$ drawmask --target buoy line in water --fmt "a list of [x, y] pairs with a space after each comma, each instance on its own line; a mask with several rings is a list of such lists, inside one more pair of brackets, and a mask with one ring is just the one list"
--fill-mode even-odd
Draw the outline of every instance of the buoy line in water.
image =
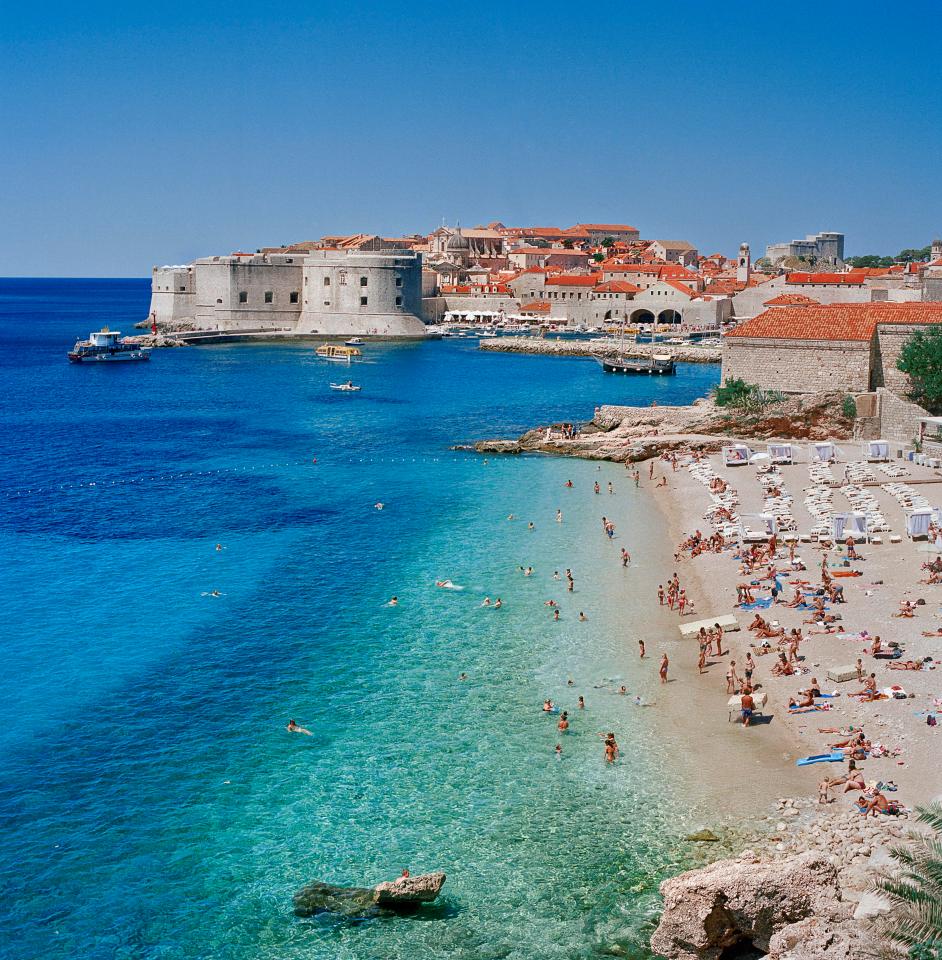
[[349, 466], [364, 464], [420, 464], [461, 463], [463, 458], [420, 457], [414, 458], [380, 458], [352, 458], [337, 460], [322, 460], [315, 458], [310, 461], [293, 461], [245, 467], [231, 467], [200, 471], [186, 471], [178, 473], [111, 480], [77, 481], [45, 487], [30, 488], [4, 491], [1, 496], [8, 499], [61, 491], [88, 490], [103, 487], [107, 488], [141, 483], [164, 482], [232, 474], [242, 474], [274, 469], [284, 469], [292, 467], [326, 467]]

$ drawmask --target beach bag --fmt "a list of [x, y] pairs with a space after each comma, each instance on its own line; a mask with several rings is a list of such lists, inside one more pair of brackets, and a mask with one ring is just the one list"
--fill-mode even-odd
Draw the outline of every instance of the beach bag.
[[932, 726], [937, 726], [937, 721], [936, 717], [932, 714], [927, 716], [927, 725]]

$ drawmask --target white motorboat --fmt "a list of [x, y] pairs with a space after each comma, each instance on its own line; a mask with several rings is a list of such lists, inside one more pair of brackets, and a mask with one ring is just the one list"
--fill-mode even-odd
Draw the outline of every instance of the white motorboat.
[[361, 386], [355, 384], [351, 381], [339, 384], [330, 383], [330, 388], [338, 391], [353, 392], [361, 390]]

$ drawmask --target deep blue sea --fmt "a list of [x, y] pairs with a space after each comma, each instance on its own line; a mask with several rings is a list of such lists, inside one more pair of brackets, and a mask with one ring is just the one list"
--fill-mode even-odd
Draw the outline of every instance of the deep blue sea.
[[[656, 697], [656, 660], [637, 663], [636, 641], [652, 624], [653, 565], [619, 565], [621, 544], [653, 557], [658, 519], [621, 467], [535, 457], [484, 458], [448, 448], [480, 437], [513, 436], [540, 422], [589, 419], [599, 402], [687, 402], [705, 394], [719, 376], [713, 366], [682, 366], [675, 378], [612, 378], [588, 360], [479, 353], [473, 340], [370, 346], [349, 373], [315, 358], [312, 344], [215, 346], [157, 351], [145, 364], [70, 365], [65, 354], [76, 338], [105, 325], [128, 332], [148, 313], [147, 280], [0, 280], [0, 570], [0, 957], [21, 959], [276, 958], [283, 960], [590, 958], [618, 950], [641, 957], [659, 880], [684, 857], [675, 840], [684, 815], [683, 790], [646, 734], [648, 714], [614, 689]], [[406, 865], [414, 873], [443, 868], [449, 876], [440, 902], [413, 917], [366, 921], [293, 917], [291, 895], [311, 879], [355, 886], [392, 878]], [[547, 695], [573, 711], [572, 730], [561, 736], [539, 707]], [[604, 766], [599, 732], [616, 730], [625, 755], [616, 767]], [[328, 382], [350, 376], [364, 387], [358, 395], [330, 391]], [[577, 579], [573, 594], [551, 574], [569, 567]], [[614, 544], [600, 533], [603, 513], [618, 523]], [[312, 737], [285, 732], [289, 717], [311, 729]], [[553, 622], [547, 599], [560, 602], [561, 621]], [[435, 588], [446, 577], [464, 590]], [[503, 609], [481, 607], [499, 594]]]

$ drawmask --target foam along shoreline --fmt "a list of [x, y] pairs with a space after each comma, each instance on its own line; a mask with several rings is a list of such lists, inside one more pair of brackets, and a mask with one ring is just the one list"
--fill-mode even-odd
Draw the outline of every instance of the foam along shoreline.
[[621, 344], [617, 338], [601, 338], [589, 340], [571, 340], [531, 337], [507, 336], [483, 339], [479, 342], [479, 349], [485, 351], [552, 356], [587, 357], [595, 355], [612, 356], [618, 354], [634, 357], [649, 357], [655, 354], [670, 353], [675, 361], [681, 363], [721, 363], [721, 350], [716, 347], [703, 347], [690, 344], [638, 344], [631, 342]]

